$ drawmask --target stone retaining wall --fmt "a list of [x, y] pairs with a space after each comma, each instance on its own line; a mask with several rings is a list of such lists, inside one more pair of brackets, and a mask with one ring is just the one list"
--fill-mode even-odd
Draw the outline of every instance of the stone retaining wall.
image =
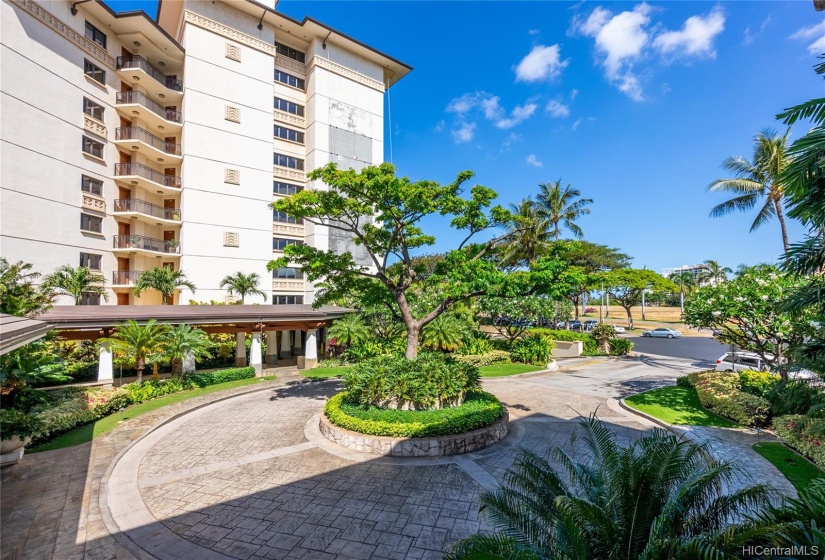
[[323, 436], [337, 444], [355, 451], [377, 455], [399, 457], [428, 457], [452, 455], [480, 450], [504, 438], [509, 433], [509, 421], [508, 414], [505, 410], [503, 417], [492, 425], [468, 433], [426, 438], [398, 438], [368, 435], [355, 432], [333, 425], [323, 413], [320, 419], [320, 430]]

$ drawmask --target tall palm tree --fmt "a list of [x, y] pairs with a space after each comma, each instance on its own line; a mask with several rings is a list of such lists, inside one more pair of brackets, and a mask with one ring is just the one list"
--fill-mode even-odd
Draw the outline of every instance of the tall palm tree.
[[780, 224], [784, 252], [788, 253], [789, 245], [783, 206], [785, 195], [783, 173], [791, 161], [788, 151], [787, 141], [790, 131], [789, 127], [783, 135], [773, 130], [763, 130], [755, 137], [752, 160], [748, 160], [743, 156], [728, 157], [721, 166], [734, 177], [714, 180], [707, 189], [711, 191], [728, 193], [736, 196], [712, 208], [710, 213], [711, 217], [723, 217], [735, 211], [748, 211], [761, 204], [760, 209], [749, 230], [754, 231], [775, 216]]
[[578, 462], [558, 447], [551, 450], [547, 459], [525, 449], [521, 450], [499, 489], [481, 494], [481, 512], [499, 529], [497, 533], [472, 536], [456, 543], [446, 557], [451, 560], [477, 558], [521, 559], [612, 560], [674, 558], [737, 558], [742, 551], [742, 545], [770, 536], [770, 524], [745, 520], [743, 516], [762, 511], [769, 505], [771, 493], [766, 485], [757, 485], [731, 491], [741, 473], [732, 463], [716, 461], [710, 454], [707, 444], [697, 446], [685, 439], [659, 428], [627, 447], [623, 447], [605, 424], [593, 417], [581, 421], [584, 458]]
[[592, 204], [594, 200], [587, 198], [580, 198], [581, 192], [569, 184], [563, 188], [561, 184], [561, 178], [555, 183], [543, 183], [539, 185], [539, 193], [537, 197], [537, 203], [540, 209], [540, 214], [550, 222], [549, 236], [555, 240], [561, 238], [561, 225], [568, 229], [575, 238], [583, 238], [583, 233], [580, 227], [575, 223], [577, 219], [590, 213], [588, 206]]
[[148, 289], [153, 289], [159, 291], [162, 296], [162, 304], [171, 304], [176, 290], [184, 286], [194, 293], [196, 289], [195, 285], [187, 279], [186, 274], [182, 271], [176, 271], [169, 267], [153, 267], [142, 272], [139, 276], [135, 284], [134, 293], [139, 296], [142, 292]]
[[505, 225], [509, 235], [501, 251], [502, 263], [506, 266], [532, 265], [539, 257], [547, 254], [552, 246], [551, 223], [541, 212], [540, 208], [529, 196], [518, 203], [511, 204], [510, 209], [515, 218]]
[[722, 267], [716, 260], [705, 260], [702, 269], [699, 273], [698, 278], [698, 282], [700, 285], [712, 282], [715, 283], [720, 283], [727, 280], [727, 275], [733, 273], [732, 269], [728, 267]]
[[206, 333], [202, 330], [193, 328], [189, 325], [182, 324], [169, 328], [165, 334], [164, 353], [170, 357], [173, 373], [183, 373], [183, 368], [184, 360], [188, 357], [196, 359], [210, 356], [208, 349], [211, 347], [211, 343]]
[[370, 336], [370, 330], [360, 314], [349, 314], [334, 321], [328, 332], [328, 338], [335, 339], [338, 345], [342, 345], [351, 346], [367, 340]]
[[116, 325], [111, 337], [97, 339], [100, 343], [109, 345], [117, 353], [130, 357], [135, 361], [137, 373], [137, 381], [141, 383], [143, 373], [146, 363], [146, 359], [163, 350], [167, 343], [167, 325], [158, 323], [152, 319], [143, 326], [132, 320]]
[[684, 300], [686, 295], [691, 293], [697, 286], [696, 278], [692, 272], [688, 270], [684, 270], [679, 272], [675, 272], [669, 275], [668, 279], [679, 285], [680, 289], [680, 308], [682, 313], [684, 313]]
[[83, 294], [88, 294], [102, 296], [105, 301], [110, 300], [104, 286], [105, 281], [102, 275], [92, 272], [89, 268], [81, 266], [74, 268], [68, 265], [63, 265], [44, 278], [44, 286], [53, 290], [59, 295], [66, 295], [74, 299], [75, 305], [80, 305]]
[[220, 288], [226, 288], [230, 296], [234, 293], [240, 297], [240, 303], [244, 304], [244, 298], [248, 295], [258, 295], [266, 299], [266, 294], [258, 288], [260, 281], [260, 276], [256, 273], [245, 274], [239, 271], [232, 275], [226, 276], [220, 283]]

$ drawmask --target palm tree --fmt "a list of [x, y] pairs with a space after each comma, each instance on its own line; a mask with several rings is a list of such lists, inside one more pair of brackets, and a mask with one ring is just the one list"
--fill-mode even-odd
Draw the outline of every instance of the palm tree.
[[230, 296], [234, 293], [240, 297], [240, 303], [243, 304], [246, 295], [258, 295], [262, 297], [266, 300], [266, 294], [258, 288], [261, 277], [256, 273], [245, 274], [239, 271], [232, 275], [226, 276], [220, 283], [220, 288], [226, 288]]
[[737, 558], [744, 544], [768, 538], [771, 525], [743, 519], [745, 515], [764, 511], [772, 495], [767, 485], [758, 485], [725, 492], [736, 484], [740, 472], [732, 463], [717, 461], [710, 455], [707, 444], [697, 445], [660, 428], [624, 448], [605, 424], [592, 417], [580, 422], [584, 452], [582, 461], [577, 461], [559, 448], [551, 450], [547, 459], [523, 448], [506, 474], [501, 488], [481, 495], [481, 512], [500, 530], [496, 533], [471, 536], [455, 544], [446, 559], [486, 558], [583, 560], [596, 558], [608, 560], [675, 558]]
[[684, 313], [684, 300], [686, 294], [690, 294], [697, 285], [696, 278], [692, 272], [688, 270], [684, 270], [679, 272], [675, 272], [669, 275], [668, 278], [675, 283], [679, 284], [680, 288], [680, 308], [682, 313]]
[[370, 336], [370, 331], [360, 314], [349, 314], [334, 321], [328, 332], [328, 338], [335, 339], [338, 345], [342, 345], [351, 346], [366, 341]]
[[424, 327], [421, 334], [421, 344], [426, 348], [435, 349], [441, 351], [453, 351], [459, 348], [468, 337], [472, 329], [469, 323], [452, 314], [446, 313], [439, 316]]
[[560, 178], [556, 183], [544, 183], [539, 185], [539, 193], [537, 197], [537, 203], [540, 209], [540, 214], [550, 222], [549, 236], [556, 241], [561, 237], [561, 225], [567, 228], [575, 238], [583, 238], [583, 230], [574, 222], [579, 218], [590, 213], [588, 206], [592, 204], [594, 200], [587, 198], [580, 198], [581, 192], [577, 189], [573, 189], [569, 184], [562, 189]]
[[110, 300], [104, 286], [105, 281], [102, 275], [92, 272], [89, 268], [81, 266], [74, 268], [68, 265], [63, 265], [44, 278], [44, 286], [53, 290], [59, 295], [66, 295], [74, 299], [76, 305], [80, 305], [83, 294], [88, 294], [102, 296], [105, 301]]
[[176, 271], [169, 267], [154, 267], [142, 272], [135, 283], [134, 293], [139, 296], [145, 289], [153, 289], [159, 291], [162, 296], [162, 304], [171, 304], [176, 290], [184, 286], [194, 293], [196, 289], [195, 285], [186, 278], [186, 274], [182, 271]]
[[775, 216], [780, 224], [784, 253], [788, 252], [789, 246], [788, 237], [783, 208], [783, 201], [785, 197], [784, 181], [782, 175], [791, 160], [787, 150], [787, 144], [790, 128], [781, 136], [775, 130], [763, 130], [755, 137], [752, 161], [748, 161], [744, 156], [729, 157], [723, 162], [722, 167], [733, 174], [732, 178], [719, 179], [711, 183], [708, 189], [714, 192], [722, 192], [735, 195], [733, 198], [717, 205], [710, 212], [711, 217], [723, 217], [735, 211], [749, 211], [761, 203], [761, 207], [749, 230], [754, 231]]
[[167, 330], [165, 337], [164, 354], [170, 357], [173, 373], [183, 373], [183, 368], [184, 360], [188, 357], [195, 359], [210, 356], [208, 349], [211, 347], [211, 343], [206, 333], [199, 329], [194, 329], [190, 325], [180, 324]]
[[716, 260], [705, 260], [702, 268], [698, 276], [698, 282], [700, 285], [710, 283], [720, 283], [727, 280], [727, 274], [732, 274], [733, 272], [731, 268], [727, 267], [722, 267]]
[[132, 320], [116, 325], [114, 332], [111, 337], [98, 339], [100, 343], [108, 345], [116, 352], [134, 359], [137, 372], [137, 381], [141, 382], [147, 358], [163, 350], [167, 343], [167, 325], [157, 323], [153, 318], [143, 326]]
[[511, 204], [510, 209], [515, 218], [505, 225], [509, 235], [506, 242], [502, 247], [502, 263], [506, 266], [532, 265], [539, 257], [547, 254], [552, 246], [551, 223], [541, 212], [535, 201], [528, 197], [515, 204]]
[[22, 261], [12, 264], [4, 257], [0, 257], [0, 312], [11, 315], [33, 317], [42, 314], [52, 307], [54, 298], [54, 293], [42, 285], [38, 287], [33, 284], [40, 277], [40, 273], [32, 272], [33, 265]]

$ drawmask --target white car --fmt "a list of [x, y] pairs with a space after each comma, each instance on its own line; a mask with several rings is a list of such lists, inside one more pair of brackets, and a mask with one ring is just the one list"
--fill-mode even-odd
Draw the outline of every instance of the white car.
[[619, 334], [627, 332], [625, 331], [627, 330], [623, 327], [618, 325], [613, 325], [615, 333]]
[[[716, 360], [716, 371], [733, 371], [737, 372], [746, 370], [765, 371], [769, 371], [770, 368], [766, 361], [758, 354], [751, 352], [729, 352]], [[771, 360], [774, 357], [770, 356]]]
[[647, 330], [642, 333], [643, 337], [659, 337], [671, 339], [678, 338], [682, 336], [681, 332], [673, 329], [667, 328], [655, 328], [657, 329]]

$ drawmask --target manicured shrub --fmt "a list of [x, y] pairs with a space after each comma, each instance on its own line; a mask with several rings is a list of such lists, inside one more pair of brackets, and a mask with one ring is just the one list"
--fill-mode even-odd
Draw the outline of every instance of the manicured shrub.
[[634, 343], [630, 340], [623, 338], [616, 338], [609, 340], [610, 355], [618, 356], [619, 355], [625, 355], [629, 353], [632, 349], [634, 347]]
[[776, 417], [773, 422], [773, 426], [777, 434], [790, 446], [813, 461], [821, 468], [825, 468], [825, 419], [807, 417], [803, 415], [796, 414]]
[[546, 365], [551, 358], [555, 345], [548, 335], [537, 333], [532, 333], [523, 336], [516, 341], [510, 353], [511, 359], [515, 362], [537, 365]]
[[746, 392], [763, 398], [767, 396], [771, 390], [782, 378], [778, 375], [770, 372], [762, 371], [746, 370], [739, 372], [739, 379], [742, 390]]
[[477, 367], [482, 367], [498, 363], [506, 363], [510, 361], [510, 353], [502, 350], [492, 350], [480, 355], [455, 355], [453, 356], [457, 361]]
[[815, 406], [825, 404], [825, 393], [819, 388], [804, 381], [786, 380], [775, 384], [768, 393], [767, 397], [772, 406], [772, 412], [774, 416], [781, 416], [797, 414], [807, 414], [809, 410]]
[[591, 356], [598, 355], [602, 355], [599, 351], [598, 346], [598, 342], [591, 334], [565, 330], [545, 329], [534, 328], [527, 331], [531, 334], [535, 333], [547, 335], [551, 340], [568, 342], [577, 341], [583, 342], [583, 355]]
[[771, 403], [765, 399], [740, 390], [741, 386], [738, 373], [710, 371], [699, 374], [695, 387], [702, 406], [738, 423], [749, 426], [760, 426], [765, 425], [770, 415]]
[[33, 411], [43, 423], [42, 427], [33, 438], [33, 442], [40, 442], [60, 433], [70, 430], [80, 425], [92, 422], [128, 406], [131, 402], [129, 393], [125, 388], [105, 389], [87, 389], [71, 388], [60, 391], [55, 396], [58, 402], [43, 409], [36, 407]]
[[[196, 387], [201, 387], [252, 378], [256, 377], [254, 367], [250, 366], [246, 367], [230, 368], [211, 372], [190, 374], [183, 377], [184, 384], [189, 383]], [[184, 388], [193, 388], [188, 386]]]
[[490, 425], [500, 419], [504, 411], [504, 407], [495, 396], [481, 391], [473, 390], [467, 392], [463, 403], [459, 406], [436, 410], [403, 410], [372, 407], [364, 408], [346, 392], [339, 393], [328, 400], [324, 412], [331, 423], [342, 428], [369, 435], [397, 437], [430, 437], [464, 433]]
[[493, 351], [493, 345], [491, 340], [486, 335], [478, 336], [479, 333], [474, 335], [468, 340], [458, 349], [458, 353], [462, 355], [474, 356], [487, 354]]
[[44, 426], [43, 422], [37, 414], [28, 414], [20, 410], [5, 408], [0, 410], [0, 439], [9, 440], [13, 436], [17, 436], [22, 439], [36, 434], [42, 430]]
[[183, 379], [178, 377], [173, 377], [168, 379], [158, 380], [147, 379], [141, 382], [136, 382], [125, 385], [124, 389], [128, 392], [131, 404], [136, 404], [168, 394], [182, 391], [185, 388]]

